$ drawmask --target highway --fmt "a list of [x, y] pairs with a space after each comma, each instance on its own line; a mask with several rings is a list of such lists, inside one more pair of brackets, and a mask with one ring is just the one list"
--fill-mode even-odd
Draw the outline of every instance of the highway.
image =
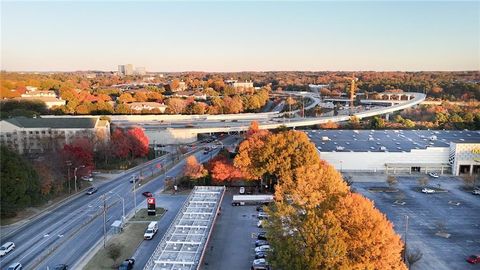
[[[171, 154], [154, 160], [130, 170], [113, 180], [98, 186], [98, 191], [92, 195], [80, 194], [61, 204], [56, 208], [41, 215], [5, 236], [1, 242], [13, 241], [17, 248], [0, 260], [0, 266], [2, 270], [15, 262], [20, 262], [27, 269], [45, 269], [63, 263], [71, 266], [77, 264], [79, 259], [101, 240], [103, 236], [103, 199], [102, 195], [106, 195], [107, 215], [106, 227], [108, 231], [113, 221], [121, 219], [122, 215], [122, 202], [120, 197], [124, 197], [126, 214], [134, 210], [133, 185], [129, 181], [133, 175], [137, 175], [142, 171], [147, 176], [157, 169], [157, 164], [167, 165], [173, 163]], [[145, 191], [158, 192], [162, 190], [165, 176], [176, 176], [182, 173], [184, 162], [184, 158], [179, 163], [163, 174], [153, 179], [144, 185], [137, 183], [136, 194], [137, 209], [146, 207], [146, 199], [140, 194]], [[199, 162], [204, 162], [218, 153], [219, 149], [215, 149], [211, 154], [205, 155], [200, 151], [193, 153]], [[236, 138], [229, 136], [222, 141], [226, 147], [237, 142]], [[204, 144], [200, 144], [197, 148], [203, 148]], [[162, 204], [161, 200], [157, 202], [158, 206]]]

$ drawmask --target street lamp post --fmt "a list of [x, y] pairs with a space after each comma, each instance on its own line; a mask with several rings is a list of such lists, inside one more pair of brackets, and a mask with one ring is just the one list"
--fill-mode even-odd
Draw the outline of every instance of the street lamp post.
[[134, 175], [133, 182], [133, 190], [134, 206], [134, 216], [135, 218], [137, 208], [136, 195], [136, 179]]
[[85, 166], [86, 165], [82, 165], [78, 167], [75, 167], [74, 172], [75, 188], [75, 192], [77, 192], [77, 174], [76, 174], [78, 169], [80, 168], [84, 168]]
[[117, 193], [112, 191], [111, 191], [108, 193], [118, 196], [122, 201], [122, 223], [125, 219], [125, 205], [124, 198]]

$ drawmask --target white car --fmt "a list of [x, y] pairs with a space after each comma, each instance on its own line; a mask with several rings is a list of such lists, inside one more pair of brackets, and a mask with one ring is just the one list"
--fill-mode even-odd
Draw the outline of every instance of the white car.
[[474, 189], [472, 192], [473, 195], [480, 195], [480, 189]]
[[239, 192], [239, 194], [245, 194], [245, 187], [240, 187]]
[[0, 256], [4, 256], [10, 252], [14, 249], [15, 249], [15, 244], [12, 242], [7, 242], [1, 246], [0, 249]]
[[432, 172], [428, 173], [429, 176], [433, 178], [437, 178], [440, 176], [438, 174], [434, 172]]
[[93, 177], [91, 176], [84, 176], [83, 175], [82, 180], [92, 182], [93, 181]]
[[427, 188], [423, 188], [422, 191], [422, 193], [430, 194], [435, 193], [435, 190]]
[[268, 219], [269, 217], [270, 216], [266, 213], [262, 211], [261, 211], [257, 214], [257, 218], [261, 220], [264, 219]]
[[271, 250], [270, 246], [268, 245], [263, 245], [255, 248], [255, 252], [267, 252]]

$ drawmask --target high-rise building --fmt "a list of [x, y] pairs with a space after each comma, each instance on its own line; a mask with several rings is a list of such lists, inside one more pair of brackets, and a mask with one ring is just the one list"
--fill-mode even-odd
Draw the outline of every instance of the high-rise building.
[[133, 65], [131, 64], [127, 64], [125, 65], [119, 65], [118, 68], [118, 74], [122, 76], [126, 76], [133, 75]]

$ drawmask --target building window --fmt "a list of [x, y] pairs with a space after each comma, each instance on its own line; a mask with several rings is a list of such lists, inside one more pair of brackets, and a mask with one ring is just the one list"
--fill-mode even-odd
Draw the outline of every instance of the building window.
[[46, 132], [45, 131], [41, 131], [41, 134], [46, 134]]
[[35, 134], [40, 134], [39, 131], [35, 131]]
[[29, 134], [33, 134], [33, 131], [29, 131]]

